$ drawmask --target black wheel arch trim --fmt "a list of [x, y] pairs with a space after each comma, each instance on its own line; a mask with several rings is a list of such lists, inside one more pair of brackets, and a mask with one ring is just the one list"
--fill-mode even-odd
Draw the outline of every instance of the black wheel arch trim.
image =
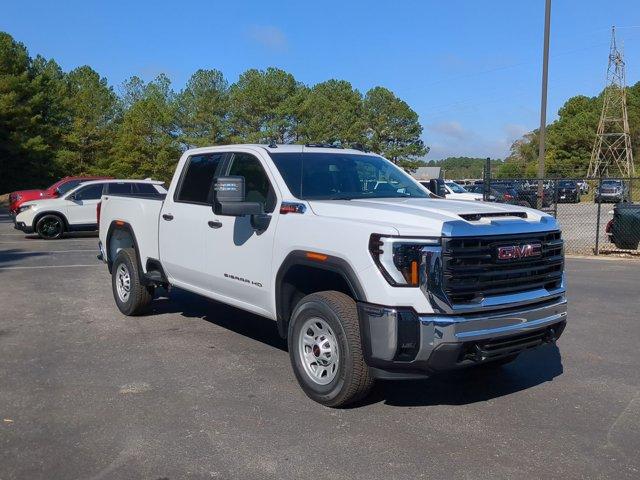
[[294, 250], [287, 255], [280, 266], [276, 276], [275, 287], [276, 312], [278, 331], [283, 338], [287, 338], [289, 318], [284, 318], [284, 312], [285, 308], [282, 287], [283, 280], [288, 271], [295, 266], [305, 266], [333, 272], [339, 274], [345, 281], [352, 293], [355, 301], [360, 302], [366, 302], [366, 294], [355, 272], [349, 263], [344, 259], [339, 257], [328, 255], [325, 261], [312, 260], [307, 257], [307, 251], [298, 250]]
[[[159, 282], [153, 279], [143, 270], [140, 255], [137, 239], [132, 226], [126, 222], [115, 220], [110, 225], [107, 232], [106, 239], [105, 251], [107, 255], [107, 261], [109, 272], [111, 272], [114, 259], [109, 257], [110, 245], [111, 237], [116, 230], [123, 230], [130, 234], [132, 238], [136, 255], [136, 259], [139, 276], [142, 284], [146, 286], [155, 285]], [[148, 266], [151, 259], [148, 259], [147, 264]], [[162, 270], [162, 274], [164, 277], [164, 270]]]

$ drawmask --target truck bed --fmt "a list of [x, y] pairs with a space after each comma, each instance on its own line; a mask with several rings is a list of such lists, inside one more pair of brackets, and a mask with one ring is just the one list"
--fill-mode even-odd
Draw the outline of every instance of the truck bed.
[[[102, 203], [99, 228], [99, 235], [101, 243], [105, 245], [109, 227], [114, 221], [123, 222], [131, 227], [131, 231], [134, 235], [139, 251], [142, 268], [146, 271], [147, 258], [159, 259], [158, 244], [159, 217], [166, 194], [160, 194], [156, 195], [104, 195], [101, 200]], [[112, 261], [116, 252], [106, 252], [108, 260]]]

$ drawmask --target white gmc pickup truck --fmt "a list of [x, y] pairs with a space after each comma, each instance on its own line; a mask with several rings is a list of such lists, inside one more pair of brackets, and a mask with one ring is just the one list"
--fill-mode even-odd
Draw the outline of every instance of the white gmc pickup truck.
[[502, 204], [437, 199], [406, 173], [379, 155], [318, 145], [271, 145], [220, 146], [190, 150], [181, 157], [165, 199], [150, 199], [110, 195], [102, 195], [99, 255], [109, 266], [115, 303], [124, 315], [138, 315], [153, 298], [155, 287], [178, 287], [274, 320], [281, 335], [287, 339], [292, 367], [303, 390], [310, 398], [327, 406], [341, 406], [365, 397], [376, 378], [417, 378], [452, 369], [476, 365], [500, 365], [515, 359], [521, 351], [556, 341], [566, 324], [563, 241], [555, 219], [537, 210]]

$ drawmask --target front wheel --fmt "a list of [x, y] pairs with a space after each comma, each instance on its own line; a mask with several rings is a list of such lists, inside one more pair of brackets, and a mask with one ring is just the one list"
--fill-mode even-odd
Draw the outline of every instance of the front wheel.
[[137, 259], [135, 251], [130, 248], [126, 248], [119, 251], [113, 264], [112, 273], [112, 287], [114, 299], [119, 310], [124, 314], [130, 316], [138, 315], [143, 312], [153, 298], [153, 287], [146, 286], [141, 283], [139, 273], [137, 266]]
[[335, 291], [327, 291], [307, 295], [298, 304], [291, 318], [288, 334], [288, 344], [291, 363], [296, 377], [305, 394], [313, 400], [326, 406], [339, 407], [352, 403], [366, 396], [374, 383], [362, 353], [358, 315], [355, 301], [345, 294]]
[[65, 230], [63, 220], [59, 215], [48, 214], [43, 216], [37, 221], [35, 229], [36, 232], [40, 238], [47, 240], [57, 239], [62, 237]]

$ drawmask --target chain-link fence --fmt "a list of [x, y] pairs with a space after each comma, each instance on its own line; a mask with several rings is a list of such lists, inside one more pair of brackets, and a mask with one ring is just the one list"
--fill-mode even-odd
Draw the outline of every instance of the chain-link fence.
[[538, 189], [540, 181], [536, 179], [506, 179], [486, 178], [482, 181], [467, 182], [466, 189], [484, 194], [486, 200], [538, 208], [541, 199], [541, 209], [557, 218], [562, 228], [566, 253], [593, 255], [619, 253], [640, 255], [639, 247], [640, 235], [640, 178], [609, 178], [587, 179], [583, 178], [557, 179], [546, 178], [541, 180], [542, 186], [542, 198], [538, 199]]

